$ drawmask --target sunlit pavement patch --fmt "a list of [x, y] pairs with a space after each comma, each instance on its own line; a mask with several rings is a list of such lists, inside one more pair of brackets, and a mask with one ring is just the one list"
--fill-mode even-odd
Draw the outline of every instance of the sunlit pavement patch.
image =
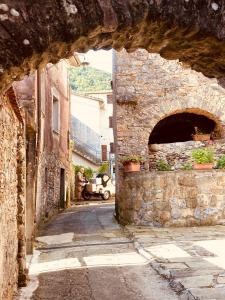
[[52, 272], [63, 270], [73, 269], [81, 267], [81, 264], [77, 258], [70, 258], [66, 259], [60, 259], [52, 261], [39, 263], [38, 262], [31, 265], [29, 272], [30, 275], [37, 275], [41, 273]]
[[101, 255], [85, 257], [83, 259], [86, 264], [87, 267], [98, 266], [121, 266], [138, 265], [142, 265], [147, 263], [147, 260], [136, 252], [132, 252], [130, 253], [125, 253], [106, 255]]
[[127, 226], [127, 229], [141, 247], [147, 252], [151, 254], [154, 259], [151, 264], [160, 274], [164, 276], [170, 281], [171, 285], [182, 292], [189, 291], [191, 295], [192, 299], [225, 299], [225, 226], [202, 227], [194, 228], [161, 228], [143, 228], [132, 226]]
[[184, 251], [180, 248], [173, 244], [166, 244], [164, 245], [154, 246], [146, 248], [147, 252], [148, 251], [155, 256], [158, 257], [165, 259], [174, 258], [190, 257], [190, 255], [186, 252]]
[[35, 239], [39, 242], [43, 243], [47, 245], [52, 245], [69, 243], [73, 241], [74, 233], [72, 232], [70, 233], [66, 233], [57, 235], [45, 236], [38, 237]]

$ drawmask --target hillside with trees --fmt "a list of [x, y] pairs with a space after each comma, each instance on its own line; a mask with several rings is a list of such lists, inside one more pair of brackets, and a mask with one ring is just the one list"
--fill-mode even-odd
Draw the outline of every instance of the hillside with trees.
[[78, 68], [71, 68], [70, 71], [70, 84], [73, 91], [78, 92], [86, 92], [95, 91], [110, 90], [111, 88], [111, 74], [107, 72], [90, 67], [80, 67]]

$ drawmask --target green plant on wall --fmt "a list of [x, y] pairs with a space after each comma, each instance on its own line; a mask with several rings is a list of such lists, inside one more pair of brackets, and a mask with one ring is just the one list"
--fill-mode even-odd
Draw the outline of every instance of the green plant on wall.
[[156, 167], [158, 171], [171, 171], [171, 167], [165, 160], [161, 159], [158, 161], [157, 160]]
[[94, 170], [89, 167], [87, 168], [83, 166], [78, 165], [74, 165], [74, 170], [76, 175], [80, 170], [82, 168], [84, 168], [84, 175], [88, 180], [93, 177], [94, 171]]
[[219, 169], [225, 169], [225, 155], [221, 156], [217, 162], [217, 163], [216, 167]]
[[92, 178], [93, 178], [94, 170], [93, 172], [93, 168], [92, 170], [89, 166], [89, 168], [85, 168], [85, 173], [84, 171], [85, 176], [88, 180]]
[[212, 149], [208, 148], [203, 148], [199, 149], [196, 149], [192, 151], [192, 159], [193, 159], [195, 163], [199, 164], [212, 163], [214, 162], [214, 153]]
[[98, 173], [101, 174], [108, 173], [109, 169], [109, 163], [103, 163], [98, 169]]
[[140, 163], [144, 161], [144, 158], [142, 156], [138, 155], [127, 155], [129, 156], [124, 156], [122, 159], [122, 163], [125, 164], [131, 162], [136, 163]]
[[188, 163], [186, 163], [181, 166], [181, 170], [192, 170], [193, 168], [192, 164]]

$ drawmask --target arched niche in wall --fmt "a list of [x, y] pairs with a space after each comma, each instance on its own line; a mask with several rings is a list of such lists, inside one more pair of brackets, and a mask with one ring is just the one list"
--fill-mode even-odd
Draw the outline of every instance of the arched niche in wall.
[[193, 136], [198, 132], [205, 134], [210, 134], [213, 139], [220, 139], [223, 135], [223, 131], [219, 119], [210, 113], [201, 110], [189, 109], [190, 110], [178, 111], [166, 116], [157, 123], [153, 129], [150, 135], [149, 140], [149, 144], [162, 144], [169, 143], [184, 142], [193, 140]]

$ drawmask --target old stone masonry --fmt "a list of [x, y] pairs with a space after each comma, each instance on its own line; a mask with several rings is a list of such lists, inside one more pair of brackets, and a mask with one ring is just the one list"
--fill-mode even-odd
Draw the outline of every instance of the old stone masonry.
[[[117, 139], [118, 174], [116, 203], [118, 217], [121, 223], [126, 224], [133, 223], [139, 225], [162, 226], [190, 226], [224, 224], [225, 218], [224, 188], [225, 174], [223, 169], [217, 168], [218, 162], [224, 157], [225, 149], [224, 129], [225, 125], [225, 98], [223, 88], [213, 79], [206, 78], [201, 74], [186, 68], [177, 61], [167, 61], [156, 54], [150, 54], [144, 50], [139, 50], [129, 55], [125, 50], [115, 54], [115, 88]], [[214, 170], [199, 171], [194, 169], [192, 152], [202, 150], [212, 152]], [[122, 161], [128, 155], [138, 155], [143, 157], [141, 172], [133, 173], [125, 173]], [[206, 133], [205, 137], [198, 133]]]
[[[11, 300], [94, 299], [98, 300], [137, 299], [182, 299], [225, 299], [225, 267], [224, 263], [225, 233], [225, 60], [225, 1], [197, 0], [174, 1], [144, 0], [83, 0], [13, 1], [6, 0], [0, 3], [0, 300]], [[114, 49], [112, 88], [107, 99], [96, 102], [96, 95], [91, 97], [98, 108], [110, 104], [114, 113], [107, 117], [107, 126], [114, 130], [115, 144], [109, 143], [115, 154], [116, 165], [110, 168], [116, 172], [116, 197], [110, 202], [93, 201], [80, 203], [75, 202], [75, 168], [72, 164], [71, 99], [69, 72], [71, 67], [87, 66], [86, 60], [82, 64], [77, 53], [85, 53], [89, 50]], [[99, 133], [99, 144], [101, 164], [107, 161], [107, 147]], [[83, 102], [89, 101], [91, 96], [83, 95]], [[95, 178], [90, 178], [91, 185], [96, 183]], [[97, 178], [103, 179], [104, 173]]]

